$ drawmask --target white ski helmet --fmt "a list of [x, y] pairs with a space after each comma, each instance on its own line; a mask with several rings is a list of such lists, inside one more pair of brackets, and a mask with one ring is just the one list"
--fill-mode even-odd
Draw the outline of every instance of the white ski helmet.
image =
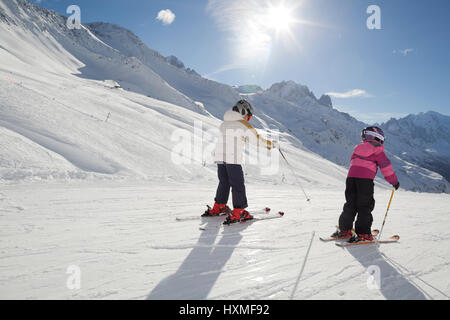
[[232, 109], [233, 111], [238, 112], [243, 116], [248, 115], [248, 116], [252, 116], [253, 114], [253, 109], [249, 102], [248, 102], [245, 100], [239, 100], [234, 106]]
[[381, 142], [379, 143], [383, 144], [385, 140], [385, 135], [382, 129], [378, 127], [374, 126], [371, 126], [364, 128], [361, 133], [361, 137], [363, 141], [375, 140]]

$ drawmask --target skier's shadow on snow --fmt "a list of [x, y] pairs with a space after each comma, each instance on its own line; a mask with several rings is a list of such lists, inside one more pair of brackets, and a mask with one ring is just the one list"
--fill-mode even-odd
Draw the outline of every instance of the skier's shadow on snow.
[[[348, 252], [352, 255], [368, 270], [378, 270], [380, 278], [379, 286], [379, 290], [387, 300], [425, 300], [426, 298], [424, 294], [399, 271], [386, 261], [386, 260], [380, 252], [377, 245], [369, 245], [362, 247], [351, 247], [347, 248]], [[376, 279], [379, 276], [373, 273], [373, 275]], [[369, 277], [369, 273], [367, 273], [367, 277]]]
[[[155, 300], [167, 299], [174, 300], [199, 300], [206, 299], [218, 278], [223, 271], [225, 265], [242, 238], [242, 232], [252, 223], [244, 223], [237, 226], [202, 231], [198, 241], [189, 254], [175, 273], [162, 280], [150, 293], [146, 299]], [[206, 226], [214, 226], [218, 224], [218, 221], [210, 221], [213, 219], [208, 219]], [[219, 242], [215, 244], [217, 237], [221, 237]]]

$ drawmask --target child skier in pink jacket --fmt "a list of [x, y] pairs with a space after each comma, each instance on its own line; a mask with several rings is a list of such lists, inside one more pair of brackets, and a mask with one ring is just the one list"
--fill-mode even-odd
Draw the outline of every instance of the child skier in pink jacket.
[[[371, 214], [374, 208], [375, 202], [373, 197], [374, 189], [374, 179], [379, 167], [386, 181], [393, 185], [396, 190], [399, 188], [399, 183], [390, 161], [385, 154], [383, 145], [385, 138], [383, 131], [377, 127], [368, 127], [362, 130], [361, 137], [363, 142], [355, 147], [346, 181], [346, 188], [345, 193], [346, 201], [339, 219], [339, 229], [331, 236], [335, 238], [348, 238], [350, 242], [355, 242], [369, 240], [373, 240], [371, 229], [373, 218]], [[357, 214], [357, 219], [355, 225], [355, 230], [356, 236], [352, 236], [352, 226]]]

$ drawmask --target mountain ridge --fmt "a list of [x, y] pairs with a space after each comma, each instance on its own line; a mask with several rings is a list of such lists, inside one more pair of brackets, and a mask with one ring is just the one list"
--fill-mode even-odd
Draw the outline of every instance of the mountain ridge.
[[[26, 35], [33, 41], [32, 46], [45, 53], [49, 50], [46, 42], [61, 48], [51, 52], [55, 60], [62, 60], [64, 67], [63, 72], [85, 78], [103, 81], [108, 80], [115, 81], [125, 90], [129, 90], [178, 105], [207, 116], [211, 115], [220, 119], [225, 111], [242, 97], [247, 97], [255, 107], [255, 127], [290, 133], [298, 140], [294, 142], [298, 148], [305, 148], [339, 165], [346, 167], [354, 145], [360, 142], [359, 132], [366, 125], [347, 114], [334, 109], [330, 97], [325, 95], [318, 99], [308, 87], [297, 83], [291, 80], [275, 83], [268, 89], [247, 94], [239, 92], [236, 88], [191, 74], [181, 67], [181, 60], [172, 58], [174, 65], [156, 51], [146, 46], [133, 32], [119, 26], [108, 23], [97, 23], [87, 24], [80, 30], [66, 30], [63, 16], [39, 7], [22, 0], [1, 0], [0, 5], [2, 17], [9, 21], [15, 21], [32, 31], [36, 28], [41, 31], [46, 30], [48, 35], [34, 33]], [[395, 134], [395, 129], [387, 129], [388, 136], [386, 146], [393, 158], [394, 165], [402, 178], [402, 185], [408, 189], [419, 191], [449, 192], [448, 181], [431, 172], [437, 164], [429, 165], [430, 154], [405, 142], [400, 134]], [[55, 68], [55, 64], [49, 59], [31, 63], [37, 68]], [[11, 17], [4, 9], [6, 4], [24, 6], [13, 10], [19, 16]], [[434, 158], [446, 162], [440, 155], [442, 151], [438, 147]], [[12, 51], [7, 56], [10, 60], [22, 54]]]

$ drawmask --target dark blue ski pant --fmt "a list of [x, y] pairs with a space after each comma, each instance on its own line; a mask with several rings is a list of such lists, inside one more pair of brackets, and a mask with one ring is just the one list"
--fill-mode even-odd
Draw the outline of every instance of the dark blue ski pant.
[[231, 187], [232, 192], [233, 208], [239, 208], [244, 209], [248, 207], [246, 195], [246, 191], [244, 181], [244, 176], [243, 171], [241, 165], [236, 164], [218, 163], [218, 172], [219, 184], [217, 190], [215, 199], [216, 203], [222, 204], [226, 204], [228, 201], [230, 190]]

